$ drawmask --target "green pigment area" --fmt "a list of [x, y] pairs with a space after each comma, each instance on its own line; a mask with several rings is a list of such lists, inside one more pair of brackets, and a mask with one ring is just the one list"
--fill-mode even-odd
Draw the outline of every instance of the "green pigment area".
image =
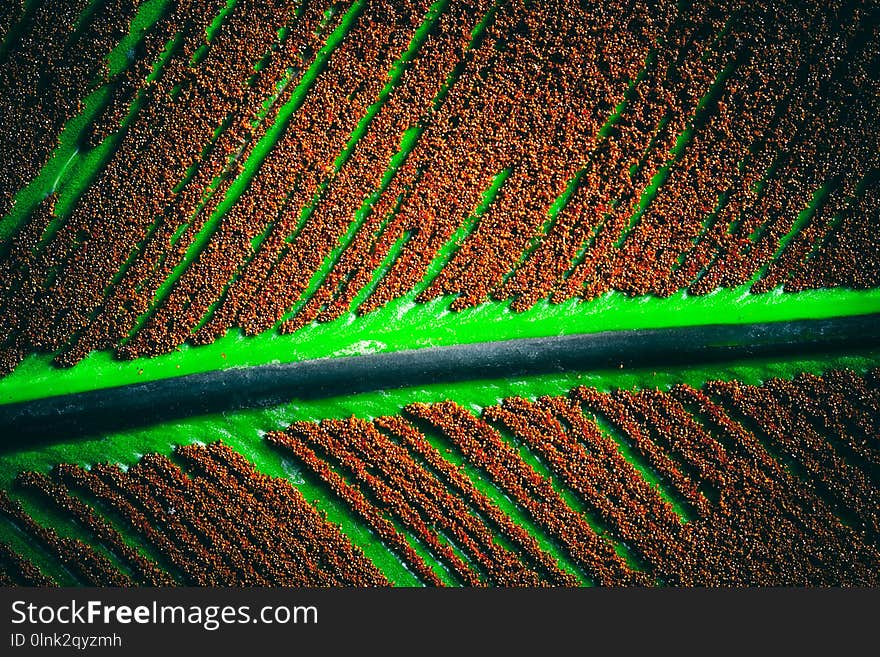
[[[791, 377], [800, 372], [821, 373], [831, 368], [848, 367], [861, 373], [880, 364], [880, 349], [849, 355], [829, 357], [743, 360], [704, 366], [680, 366], [664, 370], [626, 369], [552, 374], [512, 379], [491, 379], [381, 391], [314, 400], [296, 400], [271, 408], [206, 415], [167, 422], [134, 430], [70, 440], [61, 435], [39, 437], [30, 448], [0, 453], [0, 488], [15, 490], [12, 479], [22, 470], [48, 471], [57, 463], [74, 463], [87, 467], [100, 461], [132, 465], [144, 454], [154, 452], [170, 455], [176, 445], [222, 440], [250, 460], [261, 472], [288, 479], [367, 553], [395, 584], [412, 585], [418, 583], [397, 558], [357, 519], [301, 467], [293, 458], [273, 448], [262, 438], [267, 431], [283, 429], [294, 421], [355, 417], [368, 418], [398, 413], [408, 402], [434, 402], [451, 399], [478, 415], [483, 408], [513, 395], [535, 398], [542, 395], [564, 395], [575, 386], [586, 385], [605, 391], [616, 388], [669, 387], [682, 381], [697, 387], [709, 379], [737, 380], [756, 385], [771, 377]], [[466, 465], [463, 471], [510, 516], [536, 536], [543, 547], [557, 558], [561, 566], [588, 582], [555, 544], [478, 471]], [[46, 571], [63, 579], [71, 577], [38, 551], [8, 523], [0, 521], [0, 540], [6, 540], [39, 562]], [[659, 477], [639, 461], [627, 444], [603, 422], [599, 426], [617, 441], [623, 454], [673, 505], [685, 522], [690, 516], [663, 486]], [[27, 508], [39, 522], [58, 528], [63, 534], [88, 539], [80, 527], [61, 518], [26, 494], [21, 496]], [[464, 462], [461, 454], [437, 434], [427, 436], [448, 460], [456, 464]], [[518, 444], [522, 457], [540, 472], [548, 472], [539, 458]], [[555, 477], [552, 482], [571, 502], [574, 498]], [[420, 550], [431, 563], [441, 568], [424, 550]]]
[[208, 346], [185, 346], [168, 355], [121, 362], [108, 352], [95, 352], [71, 369], [59, 369], [51, 364], [51, 356], [40, 354], [29, 356], [13, 373], [0, 380], [0, 403], [9, 403], [227, 368], [289, 362], [477, 342], [643, 328], [658, 328], [723, 323], [730, 324], [832, 317], [880, 312], [880, 291], [823, 290], [789, 294], [774, 292], [755, 296], [740, 288], [692, 298], [683, 292], [668, 298], [629, 298], [615, 291], [589, 303], [572, 300], [555, 306], [545, 301], [522, 313], [510, 312], [508, 303], [490, 303], [457, 312], [448, 311], [451, 296], [417, 305], [413, 299], [415, 292], [363, 317], [350, 314], [327, 324], [314, 324], [288, 336], [272, 331], [253, 337], [245, 337], [236, 329]]

